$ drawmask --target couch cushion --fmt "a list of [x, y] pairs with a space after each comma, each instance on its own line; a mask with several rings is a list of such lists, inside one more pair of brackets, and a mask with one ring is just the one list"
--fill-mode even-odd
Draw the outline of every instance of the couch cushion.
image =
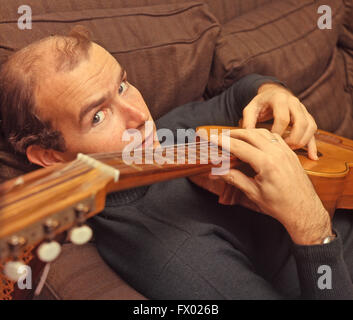
[[343, 0], [345, 4], [346, 8], [346, 12], [345, 19], [343, 25], [343, 29], [339, 39], [339, 44], [343, 47], [353, 50], [353, 1], [351, 0]]
[[[33, 14], [51, 13], [67, 11], [74, 11], [90, 9], [128, 8], [165, 4], [178, 3], [182, 2], [187, 3], [195, 0], [110, 0], [56, 0], [10, 0], [0, 0], [0, 9], [1, 7], [0, 18], [16, 18], [19, 16], [17, 12], [18, 7], [24, 4], [28, 5], [32, 8]], [[273, 0], [271, 0], [205, 0], [200, 0], [208, 5], [210, 10], [222, 24], [234, 18]]]
[[205, 89], [208, 79], [215, 44], [219, 31], [218, 23], [208, 10], [206, 5], [198, 2], [185, 3], [135, 8], [113, 9], [92, 9], [33, 15], [32, 30], [21, 30], [17, 28], [17, 19], [0, 18], [0, 59], [14, 50], [18, 49], [36, 40], [52, 34], [65, 34], [76, 24], [84, 25], [92, 31], [93, 39], [104, 47], [127, 69], [129, 81], [140, 90], [151, 110], [154, 117], [159, 117], [174, 107], [187, 102], [200, 99]]
[[[254, 72], [279, 78], [297, 95], [313, 87], [323, 77], [328, 73], [327, 69], [331, 62], [334, 63], [338, 60], [332, 57], [342, 26], [345, 15], [345, 6], [342, 0], [319, 0], [286, 1], [278, 0], [241, 16], [224, 25], [217, 44], [214, 62], [206, 96], [218, 94], [244, 75]], [[344, 116], [344, 110], [348, 109], [348, 100], [344, 99], [345, 106], [340, 106], [324, 103], [323, 97], [317, 100], [311, 99], [307, 96], [306, 105], [310, 112], [319, 116], [317, 120], [318, 126], [322, 129], [334, 132], [339, 129]], [[320, 15], [316, 12], [321, 4], [331, 5], [333, 17], [333, 30], [320, 30], [316, 24]], [[341, 80], [335, 84], [337, 101], [343, 101], [339, 98], [344, 92], [344, 86]], [[337, 113], [336, 108], [343, 108]], [[326, 85], [325, 90], [330, 89]], [[325, 95], [331, 94], [328, 91]]]
[[77, 246], [70, 243], [67, 243], [62, 246], [62, 252], [58, 259], [51, 264], [49, 273], [43, 289], [40, 295], [33, 298], [36, 300], [114, 300], [143, 300], [145, 298], [126, 283], [103, 261], [94, 245], [90, 243], [81, 246]]
[[[307, 89], [298, 96], [305, 106], [306, 105], [318, 124], [326, 130], [348, 138], [353, 139], [353, 97], [351, 88], [348, 85], [348, 73], [346, 61], [345, 53], [342, 49], [335, 48], [332, 58], [323, 74]], [[352, 70], [352, 60], [350, 60]]]

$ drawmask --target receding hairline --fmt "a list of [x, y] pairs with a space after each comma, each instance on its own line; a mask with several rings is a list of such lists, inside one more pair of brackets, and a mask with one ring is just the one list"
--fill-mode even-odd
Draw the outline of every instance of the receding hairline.
[[31, 75], [35, 76], [36, 71], [42, 72], [49, 67], [54, 68], [55, 72], [66, 71], [70, 71], [77, 67], [80, 62], [89, 58], [89, 50], [93, 43], [90, 39], [88, 33], [80, 30], [82, 29], [73, 29], [69, 35], [54, 35], [46, 37], [36, 41], [17, 51], [9, 57], [9, 59], [4, 63], [11, 68], [21, 72], [25, 75]]
[[[70, 71], [77, 67], [79, 63], [89, 58], [89, 52], [93, 42], [84, 34], [76, 31], [70, 33], [68, 36], [56, 35], [40, 39], [13, 53], [1, 66], [0, 70], [1, 78], [8, 80], [2, 84], [7, 88], [4, 92], [8, 92], [16, 99], [15, 103], [15, 107], [8, 110], [15, 110], [12, 114], [16, 114], [26, 115], [26, 119], [21, 122], [18, 126], [12, 124], [8, 126], [6, 133], [11, 141], [11, 145], [13, 149], [23, 155], [28, 145], [37, 144], [44, 145], [44, 148], [52, 148], [59, 151], [63, 151], [66, 149], [65, 142], [60, 132], [54, 130], [52, 123], [41, 119], [38, 113], [38, 107], [35, 97], [35, 92], [40, 79], [48, 73], [55, 71]], [[33, 132], [28, 133], [29, 123], [32, 122], [31, 127]], [[25, 112], [20, 111], [25, 108]]]

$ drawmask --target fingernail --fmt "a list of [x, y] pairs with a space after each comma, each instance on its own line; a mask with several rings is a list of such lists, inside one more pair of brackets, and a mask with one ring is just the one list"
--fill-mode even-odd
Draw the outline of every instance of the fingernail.
[[319, 159], [317, 155], [318, 154], [314, 154], [311, 156], [310, 157], [308, 153], [308, 155], [309, 159], [314, 160], [318, 160]]

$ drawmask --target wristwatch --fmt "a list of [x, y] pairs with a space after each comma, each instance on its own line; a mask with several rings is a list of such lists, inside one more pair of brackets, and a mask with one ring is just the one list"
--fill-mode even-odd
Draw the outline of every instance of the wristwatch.
[[333, 231], [333, 235], [325, 237], [326, 238], [323, 238], [322, 244], [327, 244], [333, 241], [337, 236]]

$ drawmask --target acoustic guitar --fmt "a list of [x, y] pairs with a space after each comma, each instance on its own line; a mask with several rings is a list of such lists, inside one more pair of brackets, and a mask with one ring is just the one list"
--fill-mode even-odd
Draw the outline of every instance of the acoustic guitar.
[[[0, 264], [4, 265], [3, 271], [10, 280], [16, 281], [21, 274], [18, 269], [25, 263], [19, 260], [25, 251], [38, 245], [38, 258], [45, 262], [52, 262], [60, 254], [60, 245], [54, 240], [57, 235], [67, 232], [67, 238], [78, 245], [88, 242], [93, 234], [84, 221], [104, 210], [106, 195], [109, 193], [176, 178], [203, 174], [221, 166], [222, 162], [228, 161], [230, 167], [245, 168], [244, 164], [226, 151], [212, 144], [207, 139], [188, 144], [165, 147], [158, 152], [152, 149], [140, 150], [141, 160], [128, 164], [121, 153], [109, 153], [86, 155], [79, 154], [75, 161], [38, 170], [8, 181], [0, 185]], [[313, 183], [315, 189], [331, 216], [337, 208], [353, 209], [353, 177], [350, 169], [353, 165], [353, 141], [319, 129], [315, 135], [318, 150], [319, 160], [314, 162], [308, 158], [306, 148], [295, 150], [303, 167]], [[207, 126], [198, 128], [208, 132], [216, 130], [220, 133], [224, 130], [236, 129], [236, 127], [224, 127]], [[270, 129], [270, 123], [261, 125]], [[289, 127], [284, 135], [291, 133]], [[218, 163], [212, 161], [216, 156]]]

